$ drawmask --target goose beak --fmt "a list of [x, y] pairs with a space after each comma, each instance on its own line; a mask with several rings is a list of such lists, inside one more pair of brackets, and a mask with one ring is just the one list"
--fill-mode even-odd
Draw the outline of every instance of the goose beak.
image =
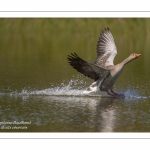
[[140, 54], [136, 54], [136, 57], [140, 57], [142, 55]]

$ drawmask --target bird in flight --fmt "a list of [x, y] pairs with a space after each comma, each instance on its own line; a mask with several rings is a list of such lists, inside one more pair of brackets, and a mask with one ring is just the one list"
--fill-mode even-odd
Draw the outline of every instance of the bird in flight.
[[112, 96], [115, 97], [122, 97], [125, 95], [123, 94], [119, 94], [113, 91], [113, 87], [116, 81], [121, 74], [125, 65], [132, 61], [141, 56], [141, 54], [134, 53], [125, 59], [120, 63], [116, 65], [115, 66], [113, 62], [115, 57], [117, 53], [117, 50], [114, 39], [109, 28], [108, 27], [104, 29], [103, 29], [101, 33], [100, 34], [97, 45], [97, 57], [93, 63], [88, 62], [79, 57], [76, 53], [71, 53], [67, 58], [70, 65], [79, 72], [87, 77], [88, 77], [94, 80], [94, 82], [85, 90], [88, 92], [92, 92], [96, 89], [100, 89], [100, 91], [104, 91], [108, 93], [107, 94]]

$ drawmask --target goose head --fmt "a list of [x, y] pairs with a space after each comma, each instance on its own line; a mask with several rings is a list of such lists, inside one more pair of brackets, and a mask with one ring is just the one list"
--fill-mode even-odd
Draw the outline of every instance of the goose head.
[[129, 60], [133, 60], [141, 56], [141, 54], [134, 53], [132, 54], [128, 57]]
[[124, 65], [130, 62], [135, 59], [139, 58], [141, 55], [141, 54], [134, 53], [132, 54], [128, 57], [128, 58], [123, 61], [124, 63]]

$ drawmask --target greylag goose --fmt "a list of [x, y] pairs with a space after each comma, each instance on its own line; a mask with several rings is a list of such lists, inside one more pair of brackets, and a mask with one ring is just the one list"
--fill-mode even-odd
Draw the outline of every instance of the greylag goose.
[[117, 94], [117, 93], [113, 91], [113, 86], [118, 78], [122, 72], [125, 65], [135, 59], [141, 56], [141, 54], [134, 53], [120, 63], [116, 65], [114, 65], [113, 61], [117, 53], [117, 49], [115, 44], [114, 39], [111, 33], [109, 28], [107, 26], [100, 34], [100, 36], [97, 45], [97, 56], [96, 60], [92, 63], [86, 61], [82, 59], [75, 53], [71, 53], [67, 58], [70, 65], [79, 72], [95, 81], [88, 89], [87, 87], [87, 91], [92, 91], [92, 88], [95, 87], [101, 90], [102, 91], [106, 91], [107, 93], [108, 94], [115, 97], [121, 97], [125, 95], [123, 94]]

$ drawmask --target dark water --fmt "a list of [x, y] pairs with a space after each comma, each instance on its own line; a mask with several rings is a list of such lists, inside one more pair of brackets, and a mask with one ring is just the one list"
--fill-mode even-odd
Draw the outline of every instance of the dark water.
[[[150, 46], [149, 41], [150, 33], [150, 29], [146, 27], [150, 24], [150, 19], [74, 19], [0, 19], [0, 132], [149, 132], [150, 130], [150, 82], [149, 77], [150, 73], [149, 66]], [[125, 94], [125, 99], [119, 99], [108, 97], [106, 93], [99, 93], [89, 96], [84, 96], [83, 92], [93, 81], [86, 78], [69, 66], [66, 59], [68, 54], [75, 52], [84, 59], [91, 62], [96, 58], [96, 46], [99, 33], [103, 28], [109, 26], [114, 36], [118, 50], [118, 54], [115, 60], [115, 64], [120, 62], [134, 52], [143, 54], [142, 56], [126, 66], [122, 74], [116, 83], [114, 88], [117, 92]]]

